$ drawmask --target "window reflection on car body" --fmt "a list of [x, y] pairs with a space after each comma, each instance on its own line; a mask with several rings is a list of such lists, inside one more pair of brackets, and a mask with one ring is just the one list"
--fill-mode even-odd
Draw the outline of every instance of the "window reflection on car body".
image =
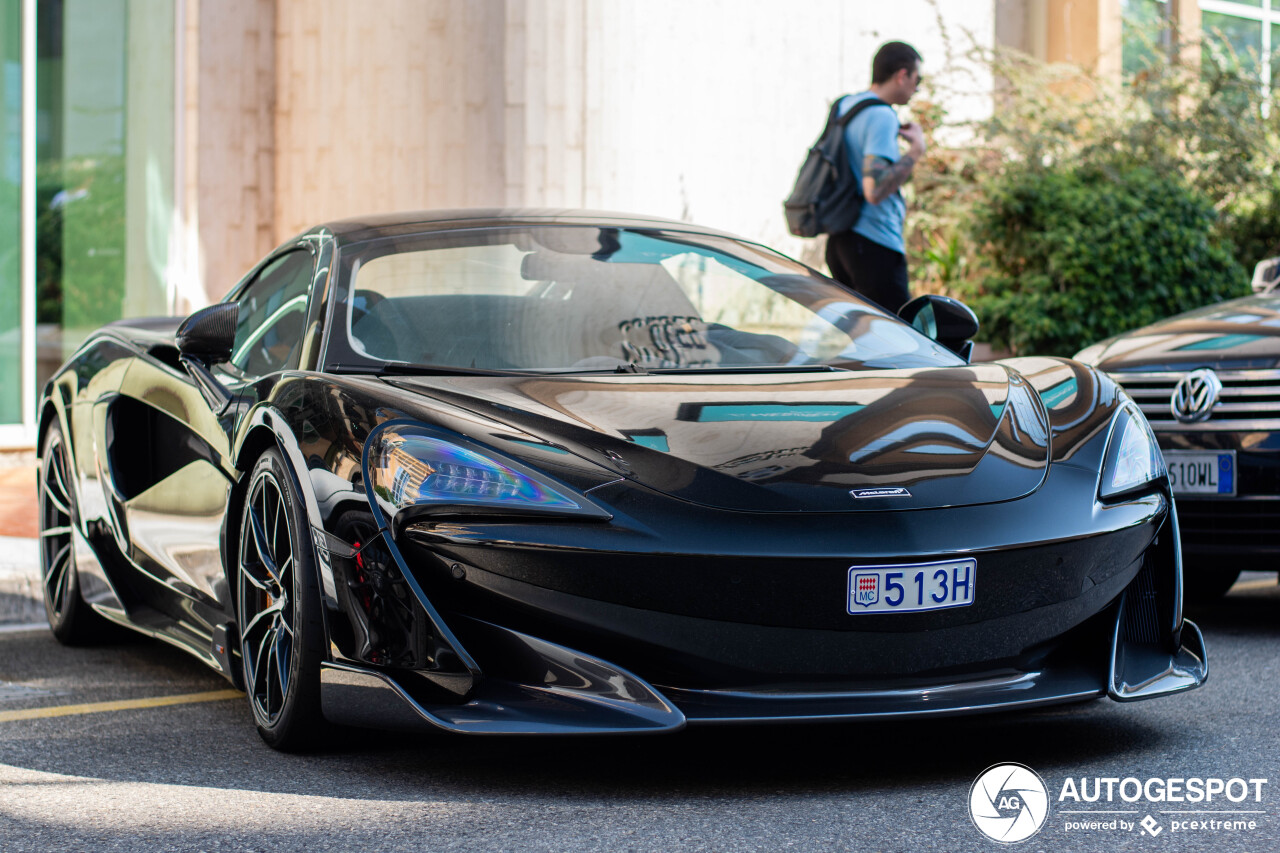
[[646, 372], [658, 374], [696, 374], [701, 373], [724, 374], [779, 373], [800, 372], [831, 372], [851, 369], [832, 364], [820, 363], [818, 364], [776, 365], [763, 364], [753, 365], [732, 365], [685, 367], [651, 368]]
[[681, 374], [734, 374], [844, 371], [853, 369], [831, 364], [778, 365], [741, 365], [649, 368], [633, 363], [622, 364], [607, 369], [543, 368], [524, 368], [503, 370], [401, 362], [386, 362], [376, 365], [367, 365], [336, 363], [329, 368], [334, 372], [371, 374], [376, 376], [391, 375], [467, 375], [490, 376], [554, 375]]
[[330, 371], [341, 373], [357, 373], [377, 376], [392, 375], [466, 375], [493, 376], [511, 376], [524, 375], [529, 371], [472, 368], [448, 365], [388, 361], [374, 364], [354, 364], [336, 363], [331, 366]]

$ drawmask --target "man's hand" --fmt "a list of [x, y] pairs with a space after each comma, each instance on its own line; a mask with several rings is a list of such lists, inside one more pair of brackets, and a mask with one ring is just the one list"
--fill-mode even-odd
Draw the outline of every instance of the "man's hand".
[[923, 129], [918, 123], [910, 122], [900, 126], [899, 135], [909, 143], [908, 154], [917, 162], [924, 154], [926, 150]]
[[871, 204], [879, 204], [889, 197], [910, 179], [914, 164], [924, 155], [926, 148], [923, 131], [919, 124], [912, 122], [900, 126], [898, 135], [908, 142], [909, 148], [894, 164], [883, 158], [871, 155], [864, 158], [863, 167], [863, 197]]
[[926, 148], [923, 130], [919, 123], [911, 122], [900, 126], [898, 135], [908, 142], [908, 150], [895, 163], [874, 155], [865, 156], [863, 163], [863, 196], [869, 204], [879, 204], [889, 197], [910, 179], [914, 165], [924, 155]]

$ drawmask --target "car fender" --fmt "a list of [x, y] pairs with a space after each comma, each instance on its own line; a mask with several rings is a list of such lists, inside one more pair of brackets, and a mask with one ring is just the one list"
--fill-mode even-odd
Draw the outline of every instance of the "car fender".
[[280, 410], [268, 403], [259, 403], [242, 418], [232, 453], [236, 467], [242, 474], [229, 500], [223, 528], [223, 562], [230, 583], [233, 569], [233, 547], [232, 524], [238, 528], [240, 511], [245, 487], [245, 474], [258, 454], [273, 444], [281, 453], [297, 493], [302, 499], [315, 552], [319, 584], [325, 606], [327, 631], [327, 610], [337, 607], [336, 586], [318, 503], [309, 478], [302, 475], [308, 470], [305, 457], [287, 420]]
[[1123, 392], [1110, 377], [1090, 366], [1073, 360], [1055, 357], [1032, 356], [1004, 359], [997, 362], [1022, 375], [1036, 391], [1048, 413], [1053, 463], [1067, 463], [1089, 468], [1099, 466], [1105, 445], [1105, 436], [1116, 411], [1125, 399]]

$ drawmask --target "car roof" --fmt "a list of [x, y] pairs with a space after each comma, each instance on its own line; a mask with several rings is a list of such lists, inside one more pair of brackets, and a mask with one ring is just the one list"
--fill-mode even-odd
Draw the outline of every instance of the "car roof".
[[353, 243], [377, 238], [460, 228], [539, 224], [600, 225], [629, 228], [658, 228], [741, 239], [730, 233], [669, 219], [616, 212], [570, 209], [536, 208], [473, 208], [460, 209], [412, 211], [379, 214], [331, 221], [316, 227], [305, 233], [327, 232], [341, 243]]

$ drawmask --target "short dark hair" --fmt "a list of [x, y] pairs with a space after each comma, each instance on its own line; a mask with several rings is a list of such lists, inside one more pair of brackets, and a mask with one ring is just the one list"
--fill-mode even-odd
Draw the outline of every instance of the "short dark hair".
[[920, 62], [922, 58], [915, 48], [908, 44], [896, 41], [887, 43], [880, 47], [874, 57], [872, 71], [872, 84], [881, 84], [886, 82], [901, 69], [911, 70]]

